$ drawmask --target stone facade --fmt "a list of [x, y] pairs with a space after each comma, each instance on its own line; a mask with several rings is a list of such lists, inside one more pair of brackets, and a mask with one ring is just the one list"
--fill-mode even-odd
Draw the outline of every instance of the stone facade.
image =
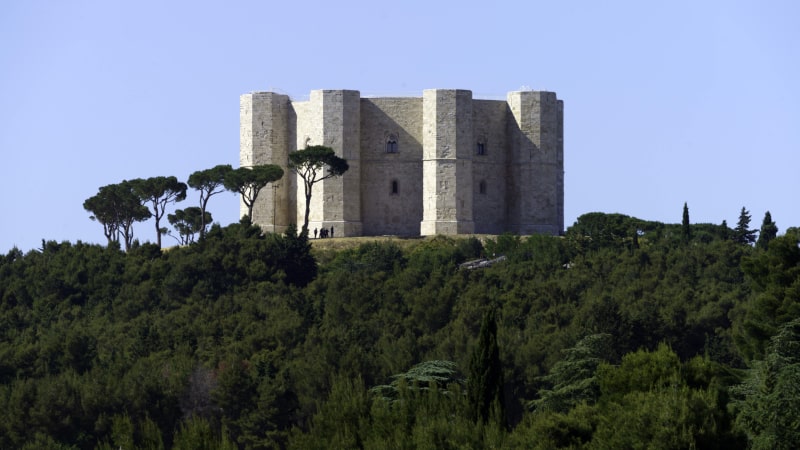
[[[326, 145], [348, 161], [350, 169], [341, 177], [327, 179], [315, 185], [312, 196], [309, 229], [334, 227], [336, 237], [367, 235], [501, 234], [562, 233], [564, 224], [563, 103], [553, 92], [527, 91], [509, 92], [506, 101], [473, 99], [469, 90], [433, 89], [424, 91], [422, 97], [362, 98], [357, 90], [315, 90], [306, 101], [292, 101], [288, 96], [269, 92], [254, 92], [240, 97], [240, 165], [277, 164], [285, 168], [289, 152], [310, 145]], [[283, 179], [262, 191], [253, 210], [253, 221], [267, 231], [283, 232], [289, 224], [302, 224], [305, 205], [302, 184], [288, 169]]]

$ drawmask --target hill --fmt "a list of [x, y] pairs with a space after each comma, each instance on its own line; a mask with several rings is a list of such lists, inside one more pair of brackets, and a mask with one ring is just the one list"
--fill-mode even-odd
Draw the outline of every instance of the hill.
[[[733, 242], [726, 226], [693, 225], [688, 239], [680, 226], [644, 221], [626, 216], [596, 213], [582, 216], [564, 237], [508, 235], [464, 238], [315, 240], [268, 234], [242, 223], [214, 229], [199, 243], [165, 252], [146, 243], [126, 252], [94, 245], [46, 242], [40, 250], [23, 254], [14, 248], [0, 258], [0, 448], [628, 448], [648, 445], [660, 448], [745, 448], [749, 442], [795, 442], [794, 377], [800, 373], [795, 348], [799, 334], [800, 250], [795, 232], [774, 238], [765, 249]], [[505, 261], [476, 270], [458, 269], [465, 260], [505, 254]], [[785, 412], [779, 421], [769, 417], [778, 406]]]

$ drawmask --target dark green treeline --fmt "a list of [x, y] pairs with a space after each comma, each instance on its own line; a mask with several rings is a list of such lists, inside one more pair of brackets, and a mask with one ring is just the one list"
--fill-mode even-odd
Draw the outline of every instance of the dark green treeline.
[[[163, 251], [147, 243], [125, 251], [93, 245], [49, 242], [25, 255], [14, 249], [0, 258], [0, 448], [463, 448], [746, 448], [781, 448], [797, 441], [798, 405], [800, 326], [800, 253], [796, 228], [757, 247], [731, 240], [732, 230], [717, 225], [669, 225], [613, 214], [584, 214], [564, 237], [504, 235], [481, 242], [475, 238], [377, 242], [342, 251], [313, 251], [308, 241], [294, 234], [264, 235], [246, 222], [214, 228], [196, 244]], [[463, 261], [503, 254], [508, 259], [479, 270], [458, 269]], [[781, 421], [770, 415], [781, 407]], [[476, 385], [484, 395], [470, 394]]]

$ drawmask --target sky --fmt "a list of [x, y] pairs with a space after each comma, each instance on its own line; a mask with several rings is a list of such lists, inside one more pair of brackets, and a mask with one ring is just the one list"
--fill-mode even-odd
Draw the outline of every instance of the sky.
[[[15, 247], [27, 251], [41, 247], [42, 240], [106, 243], [102, 228], [81, 205], [101, 187], [127, 179], [174, 175], [184, 182], [193, 171], [239, 162], [239, 95], [255, 91], [275, 91], [303, 100], [313, 89], [355, 89], [365, 96], [419, 96], [428, 88], [470, 89], [474, 98], [503, 99], [508, 91], [527, 89], [554, 91], [564, 103], [565, 227], [588, 212], [620, 213], [648, 220], [679, 224], [687, 202], [692, 223], [737, 223], [742, 206], [752, 214], [751, 228], [759, 228], [767, 210], [782, 232], [800, 222], [800, 2], [793, 1], [501, 1], [233, 1], [74, 1], [8, 0], [0, 10], [0, 255]], [[224, 192], [208, 202], [215, 220], [225, 226], [239, 219], [238, 198]], [[135, 225], [136, 238], [155, 241], [152, 221]], [[179, 208], [198, 205], [200, 196], [192, 190]]]

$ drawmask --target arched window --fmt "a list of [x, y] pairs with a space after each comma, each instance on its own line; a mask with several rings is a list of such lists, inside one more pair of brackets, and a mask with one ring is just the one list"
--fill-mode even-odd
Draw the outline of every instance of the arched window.
[[486, 194], [486, 190], [487, 188], [485, 180], [481, 180], [479, 183], [479, 193], [483, 195], [485, 195]]
[[386, 153], [397, 153], [398, 151], [398, 140], [396, 135], [394, 134], [390, 134], [387, 136], [385, 150], [386, 148]]
[[398, 194], [399, 192], [398, 180], [392, 180], [391, 185], [391, 194], [394, 195]]

